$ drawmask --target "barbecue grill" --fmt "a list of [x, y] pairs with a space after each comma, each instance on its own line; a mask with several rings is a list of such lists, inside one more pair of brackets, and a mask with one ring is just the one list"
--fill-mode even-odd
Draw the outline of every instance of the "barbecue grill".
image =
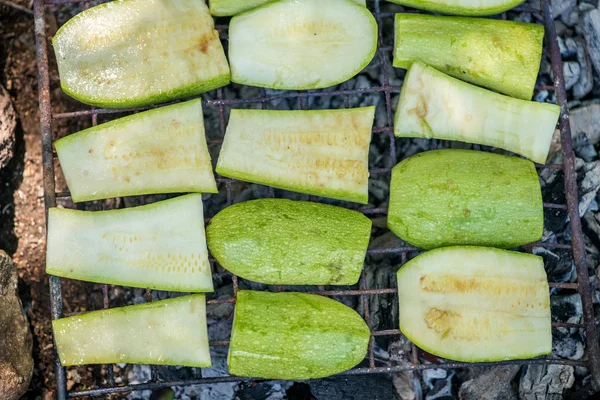
[[[546, 31], [545, 48], [551, 58], [554, 85], [541, 87], [546, 90], [554, 90], [561, 112], [558, 126], [562, 147], [563, 164], [537, 165], [538, 172], [548, 169], [563, 169], [566, 204], [545, 203], [544, 208], [567, 210], [570, 221], [571, 244], [539, 242], [534, 245], [550, 249], [571, 249], [577, 273], [577, 283], [549, 282], [550, 288], [576, 290], [580, 295], [583, 307], [582, 323], [553, 322], [551, 326], [581, 329], [585, 332], [586, 344], [584, 357], [580, 360], [563, 359], [550, 356], [526, 360], [514, 360], [492, 363], [479, 363], [475, 365], [511, 365], [556, 364], [588, 367], [592, 377], [591, 382], [572, 395], [576, 399], [600, 391], [600, 350], [592, 303], [592, 290], [590, 285], [578, 206], [578, 193], [562, 63], [549, 0], [541, 0], [541, 10], [521, 6], [516, 9], [520, 12], [530, 13], [538, 20], [543, 21]], [[378, 107], [385, 106], [385, 125], [373, 127], [373, 135], [382, 135], [389, 140], [388, 166], [397, 164], [396, 139], [393, 134], [392, 94], [400, 93], [400, 86], [390, 84], [391, 55], [393, 48], [390, 43], [383, 43], [383, 23], [393, 18], [394, 13], [380, 12], [381, 0], [372, 0], [367, 3], [377, 20], [379, 31], [379, 46], [376, 54], [382, 85], [359, 89], [348, 89], [345, 84], [340, 90], [313, 90], [297, 92], [276, 92], [260, 90], [260, 97], [225, 99], [223, 88], [202, 96], [204, 108], [217, 108], [219, 115], [221, 140], [209, 140], [209, 146], [219, 146], [226, 129], [226, 113], [228, 109], [253, 104], [265, 109], [272, 101], [285, 98], [297, 99], [298, 108], [307, 109], [309, 99], [330, 96], [343, 97], [345, 107], [349, 107], [351, 98], [376, 93], [386, 98]], [[39, 81], [45, 209], [56, 206], [57, 198], [68, 197], [69, 193], [57, 193], [55, 187], [55, 155], [52, 148], [52, 125], [55, 120], [73, 118], [91, 118], [93, 126], [97, 124], [98, 115], [120, 113], [125, 111], [85, 107], [82, 103], [80, 111], [53, 114], [50, 93], [48, 51], [48, 38], [45, 22], [47, 7], [58, 7], [83, 0], [34, 0], [35, 31]], [[57, 399], [62, 399], [156, 389], [172, 386], [199, 385], [253, 380], [237, 376], [203, 377], [201, 370], [190, 380], [165, 381], [158, 379], [155, 368], [149, 382], [136, 384], [116, 385], [112, 365], [106, 366], [105, 384], [76, 391], [67, 391], [65, 370], [55, 354]], [[377, 336], [398, 336], [402, 333], [397, 329], [372, 331], [367, 356], [368, 366], [345, 371], [342, 375], [371, 374], [389, 374], [408, 370], [417, 371], [435, 368], [469, 368], [476, 364], [440, 361], [426, 364], [419, 363], [419, 350], [413, 344], [408, 365], [381, 365], [374, 356], [374, 341]], [[369, 304], [370, 296], [391, 295], [397, 292], [397, 288], [373, 288], [368, 286], [364, 268], [358, 286], [348, 290], [328, 290], [323, 286], [314, 287], [312, 292], [326, 296], [358, 296], [359, 308], [368, 325], [372, 328]], [[50, 276], [51, 319], [62, 318], [61, 278]], [[400, 257], [402, 265], [406, 262], [409, 254], [419, 250], [409, 246], [368, 250], [370, 254]], [[218, 177], [220, 196], [226, 197], [226, 205], [232, 204], [232, 186], [235, 180]], [[232, 276], [234, 297], [208, 300], [208, 304], [235, 303], [239, 278]], [[368, 216], [384, 216], [388, 211], [384, 208], [360, 208]], [[216, 27], [220, 33], [222, 40], [226, 40], [227, 26], [218, 19]], [[371, 175], [389, 174], [391, 167], [370, 170]], [[109, 307], [108, 285], [103, 285], [104, 309]], [[228, 341], [213, 341], [210, 346], [228, 346]], [[293, 286], [275, 286], [272, 290], [293, 290]], [[524, 251], [532, 251], [533, 245], [524, 247]], [[268, 194], [273, 197], [276, 193], [270, 187]], [[124, 110], [133, 113], [142, 109]], [[215, 261], [211, 258], [211, 264], [216, 268]], [[320, 200], [311, 196], [312, 201]]]

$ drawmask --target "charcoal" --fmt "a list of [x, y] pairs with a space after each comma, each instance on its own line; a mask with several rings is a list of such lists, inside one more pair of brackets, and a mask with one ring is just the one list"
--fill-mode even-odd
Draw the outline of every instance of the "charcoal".
[[585, 42], [583, 38], [579, 37], [575, 39], [577, 46], [576, 54], [577, 60], [580, 66], [581, 70], [578, 82], [573, 87], [573, 97], [576, 99], [581, 99], [591, 92], [594, 84], [592, 66], [590, 58], [588, 55]]
[[584, 14], [582, 27], [583, 31], [583, 35], [587, 44], [588, 54], [597, 73], [600, 73], [600, 12], [598, 9], [594, 9]]
[[456, 374], [454, 370], [436, 369], [431, 369], [423, 371], [423, 380], [426, 386], [427, 392], [425, 396], [425, 400], [453, 400], [457, 398], [456, 391], [454, 384]]
[[577, 328], [564, 328], [553, 328], [553, 342], [552, 349], [553, 355], [563, 358], [574, 360], [578, 360], [582, 358], [584, 354], [584, 349], [583, 338], [579, 329]]
[[574, 382], [574, 371], [572, 366], [558, 365], [532, 365], [525, 367], [520, 383], [519, 390], [519, 396], [521, 400], [563, 400], [563, 391], [572, 387]]
[[573, 294], [571, 295], [555, 295], [551, 296], [551, 304], [552, 320], [557, 322], [580, 323], [583, 315], [581, 299], [579, 294]]
[[309, 382], [311, 391], [316, 400], [363, 400], [367, 399], [372, 400], [387, 400], [395, 398], [391, 376], [378, 374], [376, 375], [337, 376]]
[[590, 163], [585, 163], [582, 168], [578, 171], [578, 175], [582, 177], [580, 185], [580, 191], [579, 214], [584, 215], [587, 211], [591, 203], [594, 199], [600, 188], [600, 161], [595, 161]]
[[291, 386], [290, 382], [285, 384], [269, 382], [242, 382], [238, 387], [235, 396], [235, 400], [282, 400], [286, 398], [286, 387]]
[[578, 62], [574, 61], [568, 61], [563, 63], [563, 73], [565, 81], [565, 87], [568, 91], [570, 89], [579, 81], [581, 72], [581, 68]]
[[520, 370], [520, 366], [499, 366], [492, 367], [487, 371], [475, 378], [467, 381], [462, 384], [459, 390], [459, 400], [518, 400], [517, 392], [513, 387], [511, 382]]
[[570, 124], [573, 137], [577, 137], [578, 135], [583, 134], [587, 137], [588, 143], [592, 145], [597, 145], [600, 141], [600, 103], [591, 103], [580, 107], [570, 110]]

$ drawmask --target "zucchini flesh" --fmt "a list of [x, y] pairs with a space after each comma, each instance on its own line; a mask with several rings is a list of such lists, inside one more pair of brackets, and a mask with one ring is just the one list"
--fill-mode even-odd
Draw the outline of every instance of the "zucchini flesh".
[[549, 289], [542, 259], [533, 255], [483, 247], [448, 247], [430, 251], [416, 257], [397, 272], [400, 312], [400, 329], [405, 336], [419, 347], [434, 355], [459, 361], [472, 362], [495, 361], [533, 357], [552, 353], [552, 342]]
[[420, 9], [447, 14], [471, 16], [486, 16], [501, 13], [519, 5], [526, 1], [524, 0], [388, 0], [391, 2]]
[[351, 368], [364, 359], [370, 337], [370, 330], [358, 313], [343, 304], [318, 295], [288, 292], [284, 293], [272, 293], [242, 290], [238, 292], [228, 358], [229, 372], [234, 375], [273, 379], [299, 380], [326, 377]]
[[60, 28], [53, 39], [62, 89], [69, 95], [86, 104], [115, 108], [141, 106], [199, 94], [230, 83], [230, 71], [218, 33], [214, 28], [214, 23], [204, 0], [119, 0], [95, 6], [77, 15]]
[[281, 0], [233, 17], [229, 29], [229, 59], [231, 67], [231, 80], [236, 83], [276, 89], [312, 89], [329, 87], [348, 80], [367, 66], [374, 56], [377, 45], [377, 25], [374, 17], [366, 8], [348, 0]]
[[85, 364], [123, 363], [134, 363], [189, 366], [194, 367], [211, 367], [211, 362], [207, 332], [205, 294], [180, 297], [137, 305], [91, 312], [52, 321], [54, 337], [61, 364], [65, 366]]
[[354, 109], [294, 111], [232, 109], [232, 111], [216, 169], [217, 173], [224, 176], [304, 193], [367, 204], [368, 200], [368, 154], [375, 107]]
[[543, 26], [537, 24], [477, 18], [445, 17], [417, 14], [395, 14], [395, 46], [393, 66], [403, 68], [409, 68], [413, 61], [420, 61], [454, 77], [507, 94], [513, 97], [530, 100], [533, 93], [540, 65], [544, 32]]
[[[213, 16], [232, 16], [279, 0], [210, 0], [209, 5], [210, 11]], [[366, 6], [366, 0], [351, 0], [360, 5]]]
[[538, 240], [542, 237], [544, 220], [543, 203], [538, 176], [534, 164], [528, 160], [489, 153], [469, 150], [448, 149], [424, 152], [406, 159], [392, 169], [388, 226], [393, 232], [408, 243], [424, 249], [429, 249], [453, 245], [476, 245], [509, 248], [520, 246]]
[[558, 105], [520, 100], [489, 91], [461, 81], [436, 70], [420, 62], [414, 62], [410, 68], [402, 87], [398, 106], [395, 115], [395, 135], [399, 137], [420, 137], [462, 141], [497, 147], [520, 154], [540, 164], [545, 163], [560, 111]]
[[77, 202], [122, 196], [177, 192], [205, 192], [216, 193], [217, 189], [205, 137], [201, 100], [197, 99], [128, 116], [70, 135], [55, 142], [56, 149], [73, 201]]
[[284, 284], [323, 285], [327, 284], [348, 285], [354, 284], [358, 281], [369, 242], [371, 227], [371, 221], [361, 213], [343, 208], [318, 203], [280, 199], [261, 199], [237, 204], [223, 210], [214, 217], [207, 228], [207, 241], [210, 252], [222, 266], [234, 274], [246, 279], [268, 284]]
[[202, 202], [201, 194], [191, 194], [147, 205], [127, 209], [93, 212], [54, 208], [49, 209], [46, 272], [51, 275], [94, 282], [172, 291], [191, 292], [213, 292], [211, 268], [209, 264], [205, 238]]

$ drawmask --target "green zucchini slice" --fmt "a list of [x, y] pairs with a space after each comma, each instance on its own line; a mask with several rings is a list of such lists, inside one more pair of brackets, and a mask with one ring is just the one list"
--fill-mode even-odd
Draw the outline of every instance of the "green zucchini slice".
[[282, 199], [260, 199], [237, 204], [223, 210], [211, 220], [206, 232], [209, 250], [221, 265], [234, 274], [246, 279], [268, 284], [303, 285], [352, 285], [358, 281], [369, 242], [372, 222], [359, 212], [339, 207], [311, 202], [297, 201]]
[[216, 169], [217, 173], [229, 177], [303, 193], [366, 204], [368, 200], [368, 154], [375, 107], [353, 109], [294, 111], [236, 109], [232, 111]]
[[62, 89], [71, 96], [84, 103], [97, 106], [118, 108], [148, 105], [199, 94], [228, 84], [230, 80], [230, 71], [218, 33], [214, 28], [214, 23], [204, 0], [117, 0], [93, 7], [75, 16], [60, 28], [53, 39]]
[[525, 2], [525, 0], [388, 0], [394, 3], [425, 10], [447, 14], [471, 16], [484, 16], [502, 13]]
[[544, 26], [537, 24], [477, 18], [445, 17], [417, 14], [395, 14], [395, 37], [394, 66], [408, 69], [414, 61], [420, 61], [454, 77], [495, 90], [513, 97], [531, 100], [540, 65], [544, 32]]
[[393, 232], [408, 243], [424, 249], [429, 249], [453, 245], [476, 245], [506, 248], [513, 248], [538, 240], [542, 237], [544, 220], [543, 203], [538, 176], [534, 164], [525, 159], [469, 150], [448, 149], [424, 152], [406, 159], [393, 168], [391, 181], [388, 226]]
[[253, 291], [238, 291], [228, 358], [229, 372], [234, 375], [271, 379], [300, 380], [325, 377], [350, 369], [364, 359], [370, 337], [370, 330], [357, 312], [338, 302], [318, 295], [291, 292], [273, 293]]
[[410, 68], [402, 87], [398, 106], [395, 115], [395, 135], [399, 137], [420, 137], [462, 141], [497, 147], [517, 153], [541, 164], [545, 163], [560, 111], [558, 105], [526, 101], [512, 98], [480, 88], [444, 74], [420, 62], [414, 62]]
[[211, 362], [207, 330], [205, 295], [200, 294], [180, 297], [137, 305], [91, 312], [52, 321], [55, 343], [62, 366], [87, 364], [126, 363], [177, 365], [196, 367], [211, 367]]
[[[232, 16], [279, 0], [209, 0], [209, 6], [211, 14], [215, 16]], [[351, 0], [360, 5], [366, 6], [366, 0]]]
[[348, 0], [281, 0], [233, 17], [229, 29], [229, 59], [231, 67], [231, 81], [242, 84], [277, 89], [294, 89], [298, 90], [324, 88], [341, 83], [353, 77], [369, 64], [375, 54], [377, 46], [377, 25], [374, 17], [366, 8]]
[[552, 340], [549, 289], [542, 259], [533, 255], [483, 247], [448, 247], [430, 251], [416, 257], [399, 270], [397, 274], [399, 297], [400, 329], [405, 336], [419, 347], [432, 354], [442, 357], [465, 362], [478, 362], [528, 358], [552, 353]]
[[197, 99], [136, 114], [122, 118], [70, 135], [55, 142], [56, 149], [73, 201], [77, 202], [122, 196], [178, 192], [205, 192], [216, 193], [217, 189], [205, 137], [201, 100]]
[[51, 275], [93, 282], [183, 292], [211, 292], [213, 288], [211, 268], [209, 264], [205, 238], [202, 198], [201, 194], [192, 194], [147, 205], [125, 209], [93, 212], [54, 208], [49, 209], [46, 272]]

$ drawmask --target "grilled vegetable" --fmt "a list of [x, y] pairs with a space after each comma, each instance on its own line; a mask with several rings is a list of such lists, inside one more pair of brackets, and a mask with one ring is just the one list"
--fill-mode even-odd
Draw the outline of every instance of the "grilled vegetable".
[[552, 342], [549, 291], [542, 259], [538, 256], [484, 247], [448, 247], [430, 251], [416, 257], [397, 272], [400, 310], [400, 329], [405, 336], [427, 352], [442, 357], [466, 362], [497, 361], [511, 359], [528, 358], [552, 353]]
[[[215, 16], [232, 16], [278, 0], [209, 0], [209, 6], [211, 14]], [[360, 5], [366, 6], [366, 0], [351, 0]]]
[[223, 210], [212, 219], [207, 229], [207, 241], [211, 253], [224, 268], [243, 278], [267, 284], [289, 284], [320, 285], [330, 284], [347, 285], [355, 284], [359, 278], [369, 241], [371, 229], [371, 221], [361, 213], [343, 208], [318, 203], [278, 199], [260, 199], [234, 205]]
[[515, 99], [474, 86], [444, 74], [420, 62], [414, 62], [409, 70], [401, 90], [400, 98], [395, 117], [395, 135], [399, 137], [421, 137], [463, 141], [497, 147], [517, 153], [541, 164], [545, 163], [560, 111], [559, 107], [553, 104], [539, 103]]
[[93, 212], [53, 208], [49, 209], [46, 272], [51, 275], [94, 282], [164, 290], [190, 292], [207, 292], [213, 290], [211, 270], [208, 260], [205, 238], [202, 202], [201, 194], [192, 194], [152, 204], [128, 209]]
[[300, 293], [273, 293], [253, 291], [238, 291], [228, 359], [229, 372], [234, 375], [274, 379], [298, 380], [324, 377], [347, 370], [362, 361], [365, 355], [370, 337], [370, 330], [360, 316], [355, 311], [340, 303], [322, 296]]
[[236, 16], [231, 21], [229, 31], [229, 57], [231, 68], [231, 78], [233, 82], [249, 85], [279, 89], [311, 89], [328, 87], [345, 81], [354, 76], [369, 64], [375, 53], [377, 45], [377, 25], [373, 16], [366, 8], [348, 0], [281, 0]]
[[177, 192], [217, 192], [210, 156], [207, 148], [204, 129], [201, 100], [198, 99], [136, 114], [109, 122], [68, 136], [55, 142], [56, 150], [74, 202], [132, 195]]
[[60, 28], [53, 39], [62, 88], [69, 95], [85, 103], [98, 106], [119, 108], [147, 105], [195, 95], [228, 84], [230, 76], [228, 64], [211, 15], [203, 0], [118, 0], [96, 6], [77, 15]]
[[531, 100], [540, 65], [544, 28], [538, 24], [476, 18], [445, 17], [417, 14], [396, 14], [395, 23], [395, 38], [394, 67], [409, 68], [413, 61], [421, 61], [445, 73], [460, 79], [501, 92], [514, 97]]
[[122, 363], [134, 363], [190, 366], [195, 367], [211, 367], [205, 307], [205, 295], [186, 296], [137, 305], [91, 312], [86, 314], [73, 316], [52, 321], [55, 342], [62, 366], [85, 364]]
[[368, 153], [374, 114], [374, 106], [356, 109], [293, 111], [253, 110], [236, 109], [232, 111], [216, 169], [217, 173], [229, 177], [267, 185], [288, 190], [366, 204], [368, 200]]
[[388, 0], [394, 3], [425, 10], [448, 14], [459, 15], [482, 16], [498, 14], [517, 6], [526, 0]]
[[388, 219], [388, 227], [402, 239], [418, 247], [425, 249], [454, 245], [479, 245], [506, 248], [516, 247], [538, 240], [542, 237], [544, 217], [542, 196], [538, 176], [533, 163], [524, 159], [476, 151], [447, 149], [425, 152], [408, 158], [393, 168], [392, 173]]

